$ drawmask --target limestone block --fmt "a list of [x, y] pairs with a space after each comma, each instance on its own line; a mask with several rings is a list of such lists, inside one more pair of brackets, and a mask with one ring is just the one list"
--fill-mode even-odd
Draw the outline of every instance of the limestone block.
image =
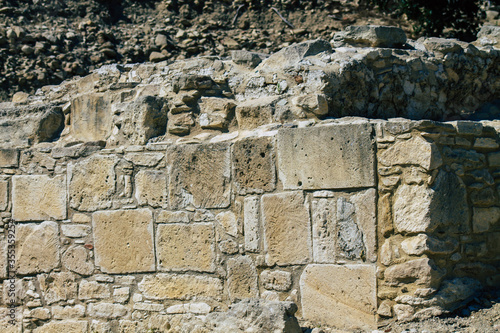
[[128, 311], [124, 305], [111, 303], [90, 303], [87, 308], [88, 316], [93, 317], [101, 318], [114, 319], [122, 317], [126, 315]]
[[169, 113], [167, 129], [170, 134], [181, 136], [186, 135], [190, 133], [191, 127], [195, 125], [195, 122], [191, 113], [173, 114]]
[[124, 155], [124, 159], [138, 166], [153, 167], [157, 165], [164, 158], [164, 154], [162, 153], [152, 153], [142, 152], [140, 153], [128, 153]]
[[46, 304], [52, 304], [60, 301], [65, 300], [75, 299], [77, 295], [77, 282], [75, 282], [76, 278], [74, 274], [70, 272], [61, 272], [59, 273], [42, 274], [38, 276], [38, 280], [42, 294], [42, 296]]
[[441, 166], [443, 162], [441, 155], [437, 146], [433, 143], [431, 143], [419, 136], [415, 136], [407, 140], [399, 140], [387, 150], [381, 152], [378, 156], [379, 162], [386, 166], [403, 165], [418, 165], [427, 170], [434, 170]]
[[244, 228], [245, 250], [249, 252], [258, 252], [260, 249], [260, 202], [259, 197], [248, 197], [244, 199]]
[[34, 308], [30, 310], [25, 309], [23, 313], [23, 317], [26, 318], [31, 318], [41, 320], [48, 320], [51, 318], [51, 314], [50, 310], [46, 308], [42, 308], [38, 307], [39, 308]]
[[71, 101], [71, 135], [76, 139], [87, 141], [91, 141], [106, 140], [112, 132], [112, 115], [110, 103], [111, 99], [109, 93], [102, 94], [96, 93], [89, 93], [91, 94], [80, 95]]
[[403, 304], [397, 304], [393, 307], [395, 315], [398, 321], [403, 321], [410, 320], [412, 319], [415, 312], [415, 310], [411, 305]]
[[166, 271], [172, 270], [177, 271], [191, 270], [212, 272], [215, 268], [214, 264], [215, 256], [215, 243], [214, 228], [212, 223], [201, 223], [191, 224], [177, 223], [175, 224], [161, 224], [157, 226], [156, 241], [156, 252], [159, 270]]
[[259, 65], [256, 70], [272, 70], [274, 74], [277, 69], [287, 67], [297, 63], [307, 57], [316, 55], [322, 52], [332, 53], [332, 48], [329, 42], [321, 39], [316, 39], [295, 44], [288, 46], [273, 54]]
[[404, 263], [391, 266], [385, 270], [384, 279], [385, 284], [392, 286], [396, 286], [405, 285], [409, 283], [425, 287], [435, 287], [439, 285], [439, 283], [445, 272], [436, 266], [433, 260], [428, 258], [422, 258], [408, 261]]
[[152, 207], [164, 207], [167, 203], [167, 177], [165, 172], [157, 170], [140, 170], [135, 177], [135, 189], [136, 187], [135, 197], [139, 205], [148, 205]]
[[13, 186], [12, 194], [13, 208], [13, 218], [17, 221], [39, 221], [47, 219], [54, 219], [58, 220], [65, 219], [67, 215], [66, 202], [66, 177], [62, 175], [56, 176], [52, 178], [46, 175], [28, 175], [24, 176], [12, 176]]
[[286, 291], [290, 289], [292, 284], [292, 276], [290, 272], [284, 271], [280, 271], [264, 270], [260, 275], [260, 280], [265, 289], [271, 290], [282, 291]]
[[122, 303], [126, 303], [128, 300], [130, 296], [130, 288], [128, 287], [121, 287], [119, 288], [115, 288], [113, 291], [113, 299], [115, 302]]
[[406, 33], [400, 28], [388, 26], [372, 25], [367, 25], [363, 26], [348, 26], [342, 31], [335, 33], [334, 37], [332, 42], [336, 48], [347, 44], [350, 45], [362, 47], [377, 47], [390, 48], [403, 46], [406, 42]]
[[276, 194], [269, 194], [262, 196], [262, 218], [265, 235], [265, 247], [269, 256], [271, 261], [275, 261], [278, 265], [299, 264], [309, 263], [311, 257], [310, 222], [308, 210], [305, 205], [302, 191], [288, 192]]
[[226, 211], [220, 213], [215, 216], [216, 221], [221, 225], [226, 233], [234, 237], [236, 237], [238, 234], [239, 227], [238, 223], [238, 219], [236, 215], [232, 212], [230, 211]]
[[223, 294], [223, 284], [221, 280], [217, 278], [206, 276], [202, 276], [186, 274], [181, 275], [162, 273], [154, 275], [146, 275], [138, 285], [139, 290], [141, 291], [146, 298], [158, 300], [169, 299], [173, 299], [186, 300], [195, 297], [209, 297], [218, 299]]
[[9, 202], [9, 185], [8, 181], [4, 180], [0, 180], [0, 211], [4, 211], [7, 209]]
[[62, 234], [67, 237], [72, 238], [78, 238], [85, 237], [90, 234], [91, 230], [90, 226], [84, 225], [62, 225], [61, 228]]
[[93, 261], [90, 257], [89, 250], [82, 246], [72, 246], [66, 250], [62, 256], [62, 265], [66, 268], [72, 271], [81, 275], [87, 276], [92, 274], [94, 270], [94, 265]]
[[233, 146], [233, 171], [234, 181], [237, 189], [240, 194], [269, 192], [275, 190], [276, 179], [276, 175], [274, 159], [274, 149], [273, 138], [267, 137], [261, 137], [257, 138], [247, 138], [236, 142]]
[[482, 208], [474, 207], [473, 212], [473, 232], [477, 233], [489, 231], [491, 227], [498, 223], [500, 220], [500, 208], [496, 207]]
[[115, 166], [118, 162], [118, 158], [114, 156], [102, 156], [94, 155], [73, 165], [70, 165], [68, 169], [69, 185], [69, 199], [71, 208], [83, 211], [92, 211], [109, 208], [111, 207], [111, 200], [116, 189]]
[[167, 308], [166, 311], [169, 314], [179, 314], [186, 313], [203, 314], [207, 314], [211, 311], [211, 307], [207, 304], [202, 302], [197, 302], [199, 303], [186, 303], [174, 305]]
[[214, 97], [202, 97], [199, 104], [200, 112], [200, 119], [199, 117], [200, 126], [205, 129], [227, 129], [229, 119], [236, 105], [235, 101], [231, 99], [220, 98]]
[[161, 210], [156, 219], [157, 224], [158, 223], [176, 223], [180, 222], [185, 223], [189, 223], [191, 219], [189, 213], [185, 211], [174, 211], [176, 212]]
[[94, 213], [92, 217], [93, 234], [94, 238], [95, 260], [96, 265], [100, 267], [103, 272], [108, 273], [126, 273], [147, 272], [155, 270], [155, 262], [153, 236], [153, 224], [151, 211], [147, 209], [139, 209], [135, 210], [127, 210], [103, 211]]
[[459, 245], [458, 241], [450, 238], [443, 240], [424, 234], [419, 234], [419, 235], [405, 239], [401, 244], [401, 248], [402, 248], [404, 252], [410, 255], [415, 255], [419, 256], [425, 253], [432, 254], [450, 254], [457, 250]]
[[230, 145], [226, 143], [219, 143], [217, 144], [183, 145], [170, 147], [167, 152], [170, 174], [169, 199], [170, 205], [172, 209], [181, 209], [191, 204], [198, 208], [225, 208], [229, 206], [231, 189], [230, 180], [231, 174], [230, 163]]
[[228, 290], [231, 301], [240, 300], [246, 298], [253, 298], [258, 297], [259, 293], [257, 278], [258, 279], [257, 272], [255, 266], [250, 258], [245, 256], [229, 259], [227, 263], [228, 282]]
[[134, 310], [138, 310], [152, 312], [159, 312], [164, 310], [164, 306], [165, 305], [156, 303], [136, 302], [138, 303], [134, 303], [133, 308]]
[[370, 187], [375, 185], [374, 161], [374, 154], [372, 140], [372, 126], [366, 123], [360, 124], [338, 124], [320, 127], [289, 129], [280, 129], [278, 133], [278, 173], [285, 189], [330, 189]]
[[319, 265], [315, 264], [306, 266], [300, 280], [302, 310], [304, 319], [320, 324], [328, 325], [344, 329], [362, 329], [366, 330], [376, 328], [376, 321], [375, 314], [377, 309], [376, 284], [376, 267], [371, 265]]
[[19, 151], [20, 150], [16, 149], [2, 148], [4, 149], [0, 149], [0, 168], [5, 168], [18, 167], [19, 163]]
[[[0, 240], [0, 279], [3, 279], [8, 277], [8, 269], [9, 263], [7, 259], [8, 251], [8, 236], [6, 237], [1, 237]], [[0, 301], [1, 303], [1, 299], [0, 297]]]
[[16, 270], [18, 274], [34, 274], [44, 272], [49, 272], [53, 269], [59, 266], [59, 252], [60, 248], [59, 241], [59, 233], [57, 223], [47, 221], [40, 224], [18, 224], [16, 230]]
[[318, 263], [334, 263], [339, 259], [367, 259], [372, 262], [376, 262], [376, 189], [368, 189], [368, 190], [344, 193], [345, 192], [330, 192], [327, 198], [316, 198], [312, 200], [312, 219], [313, 253], [314, 261]]
[[251, 100], [247, 100], [239, 104], [236, 108], [236, 117], [238, 124], [240, 130], [254, 129], [262, 125], [268, 124], [274, 122], [273, 117], [274, 112], [276, 104], [279, 99], [279, 96], [270, 96]]
[[52, 321], [42, 326], [38, 327], [33, 330], [33, 333], [58, 333], [62, 332], [69, 333], [87, 333], [88, 327], [88, 321], [65, 320], [60, 321]]
[[106, 284], [93, 281], [82, 280], [79, 284], [78, 297], [80, 300], [97, 299], [109, 298], [111, 295], [108, 284]]
[[77, 304], [79, 305], [71, 306], [52, 306], [52, 315], [54, 319], [72, 319], [81, 318], [85, 316], [85, 308], [83, 305]]
[[296, 96], [291, 102], [301, 108], [306, 112], [310, 112], [320, 117], [328, 115], [328, 102], [324, 94], [310, 94], [306, 95]]

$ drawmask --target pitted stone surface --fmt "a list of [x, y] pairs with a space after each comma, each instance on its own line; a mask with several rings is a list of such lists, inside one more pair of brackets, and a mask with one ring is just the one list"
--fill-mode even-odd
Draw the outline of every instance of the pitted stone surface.
[[12, 196], [13, 206], [13, 218], [18, 221], [39, 221], [53, 219], [60, 220], [65, 219], [67, 215], [66, 204], [66, 177], [61, 175], [52, 178], [46, 175], [29, 175], [25, 176], [15, 176], [12, 178], [13, 186]]
[[155, 170], [140, 170], [135, 177], [135, 183], [136, 191], [135, 196], [139, 205], [148, 205], [152, 207], [165, 207], [167, 203], [167, 175], [163, 171]]
[[258, 278], [256, 269], [252, 261], [249, 257], [243, 256], [244, 257], [232, 258], [227, 261], [228, 281], [228, 288], [229, 296], [232, 301], [245, 299], [246, 298], [254, 298], [259, 296], [258, 282], [257, 281]]
[[8, 181], [4, 180], [0, 180], [0, 211], [4, 211], [7, 209], [9, 201], [9, 185]]
[[73, 333], [87, 333], [88, 327], [88, 321], [66, 320], [60, 321], [52, 321], [42, 326], [36, 328], [33, 332], [36, 333], [58, 333], [62, 332]]
[[19, 150], [17, 149], [12, 149], [7, 148], [3, 149], [0, 149], [0, 168], [17, 167], [19, 163]]
[[158, 300], [169, 299], [173, 299], [186, 300], [195, 297], [209, 297], [217, 299], [222, 295], [223, 288], [223, 284], [221, 280], [217, 278], [205, 276], [201, 276], [186, 274], [181, 275], [162, 273], [154, 275], [146, 275], [138, 285], [139, 289], [146, 298]]
[[128, 210], [102, 211], [94, 213], [92, 217], [92, 222], [95, 251], [95, 264], [100, 267], [103, 272], [110, 273], [121, 273], [144, 272], [154, 271], [155, 267], [154, 247], [153, 238], [153, 224], [151, 211], [147, 209], [140, 209], [136, 210]]
[[374, 186], [374, 151], [371, 137], [372, 133], [372, 128], [370, 124], [339, 124], [310, 128], [280, 129], [278, 133], [278, 168], [279, 176], [285, 189], [302, 189], [306, 190], [323, 189], [334, 189], [368, 187]]
[[78, 285], [76, 281], [76, 275], [70, 272], [61, 272], [59, 273], [42, 274], [38, 276], [38, 280], [44, 301], [49, 305], [63, 300], [65, 301], [68, 300], [75, 299], [77, 295], [77, 291]]
[[260, 248], [260, 207], [260, 202], [259, 197], [248, 197], [244, 199], [244, 228], [245, 250], [251, 252], [257, 252]]

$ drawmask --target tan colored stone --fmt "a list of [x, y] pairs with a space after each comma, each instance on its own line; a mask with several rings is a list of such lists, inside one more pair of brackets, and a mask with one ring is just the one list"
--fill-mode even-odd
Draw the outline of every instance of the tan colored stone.
[[275, 107], [276, 103], [279, 99], [279, 96], [270, 96], [251, 100], [244, 101], [244, 102], [239, 104], [236, 108], [236, 116], [238, 124], [240, 129], [253, 129], [262, 125], [268, 124], [274, 122], [273, 117]]
[[276, 194], [269, 194], [262, 196], [262, 219], [264, 227], [266, 248], [271, 261], [275, 261], [278, 265], [297, 264], [301, 264], [308, 263], [311, 258], [311, 242], [309, 214], [304, 202], [303, 192], [298, 191], [296, 192], [288, 192]]
[[189, 213], [185, 211], [173, 211], [175, 212], [162, 210], [158, 215], [156, 219], [156, 222], [161, 223], [176, 223], [180, 222], [185, 223], [189, 223], [191, 219]]
[[259, 197], [248, 197], [244, 199], [244, 228], [245, 250], [251, 252], [258, 252], [260, 248], [260, 202]]
[[211, 307], [208, 304], [201, 302], [197, 303], [188, 303], [178, 304], [171, 306], [166, 309], [167, 314], [182, 314], [186, 313], [203, 314], [207, 314], [211, 311]]
[[257, 278], [258, 279], [257, 273], [255, 266], [250, 258], [245, 256], [228, 259], [227, 268], [228, 280], [227, 278], [229, 296], [232, 302], [246, 298], [251, 298], [258, 297], [259, 293]]
[[80, 238], [88, 236], [90, 234], [91, 230], [90, 226], [86, 225], [73, 225], [69, 224], [67, 225], [62, 225], [61, 227], [61, 231], [64, 236], [71, 238]]
[[362, 329], [366, 330], [376, 328], [376, 321], [375, 314], [377, 309], [376, 284], [376, 273], [375, 266], [369, 265], [315, 265], [307, 265], [300, 279], [302, 312], [304, 319], [320, 324], [333, 326], [337, 328], [348, 329]]
[[489, 231], [491, 227], [498, 223], [500, 220], [500, 208], [498, 207], [481, 208], [475, 207], [473, 210], [473, 232], [477, 233]]
[[418, 165], [427, 170], [431, 170], [436, 169], [441, 166], [443, 162], [437, 146], [433, 143], [431, 143], [419, 136], [415, 136], [408, 140], [400, 140], [398, 141], [388, 149], [379, 154], [378, 158], [381, 164], [388, 166], [399, 165]]
[[191, 270], [212, 272], [215, 268], [214, 259], [215, 261], [215, 244], [213, 223], [201, 223], [191, 224], [177, 223], [175, 224], [161, 224], [157, 226], [156, 241], [156, 249], [158, 264], [158, 269], [164, 271], [180, 271]]
[[340, 124], [318, 127], [287, 129], [280, 129], [278, 133], [278, 173], [285, 189], [308, 189], [306, 190], [370, 187], [375, 185], [374, 160], [374, 153], [371, 135], [372, 131], [371, 124]]
[[284, 271], [280, 271], [264, 270], [260, 275], [260, 280], [265, 289], [271, 290], [282, 291], [286, 291], [290, 289], [292, 284], [292, 276], [290, 272]]
[[80, 305], [70, 306], [52, 306], [52, 315], [54, 319], [74, 319], [81, 318], [85, 316], [85, 308], [84, 306], [79, 304]]
[[11, 316], [11, 308], [5, 307], [0, 307], [0, 331], [3, 333], [23, 333], [23, 322], [22, 311], [17, 311]]
[[76, 139], [88, 141], [106, 140], [111, 133], [112, 129], [112, 115], [110, 104], [110, 98], [109, 93], [102, 94], [94, 93], [81, 95], [72, 100], [71, 105], [71, 118], [72, 122], [71, 131], [71, 135]]
[[273, 138], [267, 137], [261, 137], [257, 138], [247, 138], [236, 142], [233, 146], [233, 171], [234, 181], [237, 189], [240, 194], [269, 192], [275, 190], [276, 179], [276, 175], [274, 159], [274, 151]]
[[398, 321], [405, 321], [410, 320], [412, 319], [415, 312], [415, 310], [411, 305], [401, 304], [397, 304], [393, 307], [395, 315]]
[[238, 235], [239, 226], [238, 225], [238, 219], [234, 213], [230, 211], [226, 211], [220, 213], [215, 216], [216, 220], [223, 228], [226, 233], [234, 237]]
[[51, 318], [51, 314], [50, 310], [46, 308], [42, 308], [38, 307], [38, 308], [29, 309], [25, 309], [23, 313], [23, 317], [26, 318], [31, 318], [41, 320], [48, 320]]
[[307, 95], [303, 95], [295, 97], [291, 102], [301, 108], [307, 112], [311, 112], [317, 116], [324, 116], [328, 114], [328, 102], [324, 94], [311, 94]]
[[75, 223], [90, 223], [91, 221], [91, 217], [85, 214], [79, 213], [74, 213], [71, 220]]
[[74, 272], [84, 276], [93, 274], [94, 269], [94, 264], [92, 260], [89, 255], [89, 250], [82, 246], [74, 246], [67, 249], [62, 256], [62, 263], [64, 267]]
[[93, 281], [82, 280], [79, 285], [78, 293], [78, 297], [80, 300], [97, 299], [101, 299], [108, 298], [112, 295], [107, 284], [100, 283]]
[[205, 276], [191, 275], [187, 274], [181, 275], [162, 273], [154, 275], [146, 275], [138, 285], [139, 289], [146, 298], [158, 300], [167, 299], [173, 299], [186, 300], [195, 297], [209, 297], [218, 299], [222, 296], [223, 290], [223, 284], [221, 280], [217, 278]]
[[126, 307], [120, 304], [108, 303], [90, 303], [87, 308], [88, 316], [93, 317], [101, 318], [114, 319], [122, 317], [126, 315], [128, 311]]
[[7, 209], [9, 202], [9, 200], [8, 181], [4, 180], [0, 180], [0, 211], [4, 211]]
[[391, 286], [398, 286], [410, 283], [421, 286], [428, 287], [434, 287], [438, 286], [444, 273], [441, 269], [437, 267], [432, 259], [426, 258], [411, 260], [401, 264], [394, 265], [386, 269], [384, 275], [384, 283]]
[[111, 208], [111, 200], [116, 189], [115, 176], [115, 166], [119, 160], [114, 156], [102, 156], [94, 155], [73, 165], [68, 168], [69, 180], [69, 198], [71, 208], [83, 211], [94, 211], [100, 209]]
[[164, 157], [164, 153], [152, 153], [143, 152], [139, 153], [128, 153], [124, 155], [124, 159], [131, 162], [135, 165], [139, 166], [152, 167], [156, 166]]
[[88, 322], [86, 321], [64, 320], [62, 321], [52, 321], [42, 326], [38, 327], [33, 330], [33, 333], [58, 333], [62, 332], [69, 333], [87, 333], [88, 327]]
[[416, 236], [406, 239], [401, 243], [401, 247], [404, 252], [410, 255], [415, 255], [419, 256], [425, 253], [432, 254], [450, 254], [457, 250], [459, 245], [458, 241], [450, 238], [442, 240], [425, 234], [420, 234]]
[[169, 203], [172, 209], [181, 209], [191, 204], [198, 208], [225, 208], [229, 206], [231, 189], [230, 180], [231, 175], [230, 160], [230, 145], [226, 143], [220, 143], [216, 144], [182, 145], [171, 147], [167, 153], [170, 172]]
[[135, 184], [136, 190], [135, 197], [139, 205], [148, 205], [152, 207], [165, 207], [167, 203], [167, 176], [163, 171], [153, 170], [140, 170], [135, 177]]
[[228, 120], [236, 105], [235, 101], [231, 99], [220, 98], [214, 97], [201, 97], [199, 105], [200, 111], [200, 116], [199, 120], [201, 128], [210, 129], [226, 129], [228, 125]]
[[147, 209], [139, 209], [135, 210], [122, 210], [97, 212], [93, 214], [92, 221], [94, 240], [96, 266], [100, 266], [101, 270], [106, 273], [132, 273], [153, 271], [155, 268], [155, 263], [153, 239], [153, 224], [151, 211]]
[[44, 272], [49, 272], [59, 265], [59, 252], [60, 248], [59, 241], [59, 233], [57, 223], [47, 221], [40, 224], [19, 224], [16, 229], [16, 270], [18, 274], [34, 274]]
[[9, 262], [7, 259], [8, 249], [8, 236], [6, 237], [0, 237], [0, 279], [3, 279], [7, 277]]
[[58, 220], [65, 219], [67, 215], [66, 204], [66, 177], [61, 175], [51, 178], [45, 175], [29, 175], [25, 176], [15, 176], [12, 178], [13, 184], [12, 196], [13, 206], [12, 210], [14, 220], [19, 221], [39, 221], [49, 219], [54, 219]]
[[4, 148], [5, 149], [0, 149], [0, 168], [3, 168], [18, 167], [19, 163], [19, 151], [18, 149], [14, 149]]
[[74, 274], [70, 272], [62, 272], [58, 273], [42, 274], [38, 276], [38, 280], [44, 301], [49, 305], [63, 300], [75, 299], [77, 295], [77, 283], [75, 282], [76, 278]]
[[130, 288], [128, 287], [121, 287], [119, 288], [115, 288], [113, 291], [113, 299], [115, 302], [122, 303], [126, 303], [128, 300], [130, 296]]

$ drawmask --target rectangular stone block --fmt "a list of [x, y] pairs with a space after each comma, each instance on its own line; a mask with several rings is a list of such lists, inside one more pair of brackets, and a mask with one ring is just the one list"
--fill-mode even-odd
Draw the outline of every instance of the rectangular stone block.
[[313, 198], [312, 203], [312, 224], [313, 246], [313, 258], [316, 263], [334, 263], [340, 260], [367, 260], [373, 262], [377, 260], [376, 249], [376, 189], [369, 189], [364, 191], [346, 192], [329, 192], [327, 198]]
[[220, 279], [213, 277], [187, 274], [179, 275], [173, 274], [161, 273], [154, 275], [146, 275], [138, 285], [139, 290], [141, 291], [146, 298], [158, 300], [169, 299], [187, 300], [196, 297], [210, 297], [218, 300], [223, 295], [223, 284]]
[[280, 129], [278, 133], [278, 169], [279, 177], [283, 184], [284, 189], [333, 189], [371, 187], [375, 185], [374, 156], [374, 149], [372, 141], [372, 128], [370, 124], [338, 124], [320, 127], [285, 129]]
[[8, 267], [9, 263], [7, 259], [8, 249], [8, 241], [7, 243], [8, 238], [7, 237], [3, 237], [1, 238], [0, 239], [0, 279], [3, 279], [7, 277]]
[[61, 332], [76, 333], [88, 333], [88, 321], [66, 320], [61, 321], [52, 321], [48, 323], [33, 330], [34, 333], [57, 333]]
[[59, 220], [65, 219], [67, 215], [67, 210], [66, 206], [67, 202], [66, 191], [66, 177], [62, 175], [56, 176], [52, 178], [46, 175], [28, 175], [24, 176], [12, 176], [13, 186], [12, 194], [13, 208], [13, 219], [17, 221], [38, 221], [54, 219]]
[[17, 149], [12, 149], [6, 148], [4, 149], [0, 149], [0, 168], [7, 168], [18, 167], [19, 163], [19, 150]]
[[259, 197], [248, 197], [244, 199], [244, 228], [245, 250], [249, 252], [258, 252], [260, 249], [260, 225], [259, 221], [260, 213], [260, 202]]
[[42, 294], [43, 299], [46, 304], [52, 304], [58, 302], [76, 298], [78, 285], [75, 281], [75, 274], [68, 272], [61, 272], [57, 273], [43, 274], [38, 275], [38, 280]]
[[167, 159], [169, 166], [170, 173], [169, 202], [172, 209], [181, 209], [189, 205], [193, 205], [197, 208], [227, 208], [230, 204], [231, 187], [230, 183], [231, 173], [230, 145], [226, 143], [219, 143], [215, 144], [181, 145], [170, 147], [167, 153]]
[[8, 181], [4, 180], [0, 180], [0, 211], [5, 211], [8, 207], [9, 199], [8, 184], [9, 186]]
[[376, 328], [376, 312], [377, 306], [376, 287], [376, 267], [371, 265], [321, 265], [316, 264], [307, 266], [302, 274], [300, 281], [302, 313], [304, 319], [316, 324], [332, 326], [336, 328], [352, 330], [353, 329], [371, 330]]
[[111, 111], [109, 94], [102, 94], [92, 93], [90, 94], [81, 95], [71, 101], [71, 116], [72, 124], [71, 129], [73, 138], [85, 141], [89, 141], [106, 140], [111, 133], [112, 127], [112, 117], [113, 115]]
[[303, 194], [300, 190], [296, 192], [288, 192], [276, 194], [270, 194], [262, 196], [262, 218], [265, 236], [265, 246], [271, 262], [275, 262], [279, 265], [300, 264], [308, 263], [311, 258], [311, 246], [310, 223], [309, 214], [304, 202]]
[[140, 170], [135, 177], [135, 187], [136, 191], [135, 196], [139, 205], [148, 205], [152, 207], [165, 207], [167, 203], [167, 175], [163, 171], [155, 170]]
[[96, 266], [100, 266], [102, 271], [106, 273], [130, 273], [154, 271], [155, 267], [155, 262], [153, 236], [153, 225], [152, 212], [147, 209], [138, 209], [136, 210], [101, 211], [93, 214], [92, 218], [95, 258]]
[[254, 298], [259, 296], [258, 281], [258, 275], [255, 266], [250, 258], [246, 256], [235, 258], [230, 258], [227, 263], [228, 280], [227, 280], [229, 296], [232, 302], [238, 299]]
[[174, 224], [159, 224], [157, 228], [156, 239], [156, 249], [158, 264], [158, 269], [164, 271], [184, 271], [188, 270], [212, 272], [215, 268], [214, 262], [215, 258], [215, 240], [213, 223], [200, 223], [192, 224], [176, 223]]

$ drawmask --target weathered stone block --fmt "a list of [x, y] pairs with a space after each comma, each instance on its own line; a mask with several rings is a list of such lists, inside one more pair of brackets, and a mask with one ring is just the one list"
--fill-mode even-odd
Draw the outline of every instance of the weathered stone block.
[[114, 319], [122, 317], [126, 315], [128, 311], [124, 305], [111, 303], [90, 303], [88, 306], [88, 316], [93, 317], [101, 318]]
[[95, 251], [95, 261], [97, 266], [100, 266], [102, 271], [106, 273], [130, 273], [154, 271], [155, 267], [154, 247], [153, 238], [153, 223], [151, 210], [146, 209], [139, 209], [135, 210], [127, 210], [105, 211], [97, 212], [93, 214], [92, 221]]
[[12, 177], [13, 185], [12, 196], [13, 206], [13, 218], [17, 221], [39, 221], [49, 219], [56, 219], [58, 220], [65, 219], [67, 215], [66, 202], [66, 177], [61, 175], [51, 178], [45, 175], [28, 175], [26, 176], [16, 176]]
[[61, 273], [42, 274], [38, 276], [38, 280], [44, 301], [49, 305], [63, 300], [75, 299], [77, 295], [77, 282], [75, 282], [75, 275], [70, 272], [59, 272]]
[[425, 253], [432, 254], [450, 254], [457, 250], [459, 245], [458, 241], [453, 239], [447, 239], [443, 240], [429, 236], [425, 234], [419, 234], [419, 235], [405, 239], [401, 244], [401, 247], [404, 252], [410, 255], [415, 255], [419, 256]]
[[165, 207], [167, 203], [167, 176], [163, 171], [153, 170], [140, 170], [135, 177], [135, 183], [136, 191], [135, 196], [139, 205], [148, 205], [152, 207]]
[[257, 272], [253, 263], [249, 257], [230, 258], [227, 263], [228, 281], [227, 279], [229, 296], [231, 301], [240, 300], [246, 298], [253, 298], [258, 297], [259, 293], [257, 278], [258, 279]]
[[199, 120], [201, 128], [210, 129], [227, 129], [229, 118], [233, 112], [234, 108], [236, 105], [235, 101], [231, 99], [220, 98], [214, 97], [202, 97], [199, 104], [200, 110], [200, 116]]
[[344, 46], [345, 44], [362, 47], [388, 47], [390, 48], [403, 46], [406, 42], [406, 34], [401, 28], [388, 26], [372, 25], [368, 25], [364, 26], [348, 26], [342, 31], [335, 33], [333, 40], [334, 45], [337, 47]]
[[264, 270], [260, 275], [260, 279], [265, 289], [272, 290], [281, 291], [285, 291], [289, 290], [292, 284], [292, 276], [290, 272], [284, 271], [278, 271]]
[[481, 208], [475, 207], [473, 210], [473, 232], [477, 233], [489, 231], [492, 226], [496, 224], [500, 221], [500, 208], [498, 207]]
[[75, 246], [67, 249], [62, 256], [62, 263], [64, 267], [74, 272], [84, 276], [93, 274], [94, 269], [94, 265], [93, 261], [90, 257], [89, 250], [82, 246]]
[[75, 139], [79, 139], [85, 141], [89, 141], [106, 140], [111, 133], [112, 129], [112, 115], [110, 104], [111, 99], [108, 93], [104, 94], [92, 93], [91, 94], [81, 95], [72, 100], [71, 105], [71, 119], [72, 123], [71, 128], [71, 134]]
[[77, 305], [73, 306], [52, 306], [52, 315], [54, 319], [65, 319], [80, 318], [84, 317], [85, 313], [85, 307], [82, 305]]
[[156, 249], [158, 264], [158, 269], [164, 271], [168, 270], [179, 271], [189, 270], [214, 272], [215, 248], [214, 226], [210, 223], [201, 223], [191, 224], [177, 223], [175, 224], [161, 224], [157, 226], [156, 241]]
[[[7, 259], [8, 249], [8, 237], [1, 237], [0, 240], [0, 279], [2, 279], [7, 278], [8, 270], [9, 263]], [[1, 302], [1, 297], [0, 300]]]
[[238, 236], [239, 226], [238, 219], [237, 217], [233, 212], [229, 211], [225, 211], [220, 213], [215, 216], [216, 221], [220, 224], [225, 232], [230, 235], [234, 237]]
[[6, 148], [4, 149], [0, 149], [0, 168], [5, 168], [18, 167], [19, 163], [19, 150], [17, 149], [10, 149]]
[[90, 234], [91, 230], [90, 226], [84, 225], [61, 225], [61, 230], [63, 235], [70, 238], [78, 238], [85, 237]]
[[160, 161], [164, 158], [164, 154], [162, 153], [152, 153], [143, 152], [139, 153], [128, 153], [124, 155], [124, 159], [138, 166], [153, 167], [159, 164]]
[[285, 189], [330, 189], [370, 187], [375, 185], [374, 159], [374, 151], [371, 137], [372, 133], [371, 124], [338, 124], [321, 127], [288, 129], [280, 129], [278, 133], [278, 168], [279, 176]]
[[157, 224], [158, 223], [189, 223], [192, 217], [191, 214], [185, 211], [171, 211], [161, 210], [156, 219]]
[[193, 275], [186, 274], [182, 275], [160, 273], [160, 274], [144, 276], [142, 280], [138, 285], [139, 290], [141, 291], [146, 298], [159, 300], [166, 299], [175, 299], [186, 300], [197, 296], [202, 297], [207, 297], [218, 298], [222, 295], [223, 289], [223, 284], [221, 280], [213, 277]]
[[330, 53], [332, 51], [332, 47], [328, 41], [320, 39], [316, 39], [290, 45], [275, 53], [261, 63], [257, 69], [271, 69], [274, 73], [277, 68], [282, 68], [290, 66], [297, 63], [306, 57], [316, 55], [322, 52], [326, 52]]
[[394, 265], [386, 269], [384, 275], [384, 281], [387, 285], [394, 286], [398, 286], [410, 283], [426, 287], [434, 287], [438, 286], [444, 274], [442, 270], [435, 265], [434, 261], [428, 258], [411, 260], [401, 264]]
[[300, 279], [302, 311], [304, 319], [317, 323], [345, 329], [376, 329], [376, 321], [375, 314], [377, 309], [376, 282], [376, 267], [371, 265], [307, 265]]
[[78, 297], [80, 300], [97, 299], [109, 298], [111, 295], [109, 288], [107, 284], [100, 283], [93, 281], [82, 280], [79, 285], [78, 293]]
[[88, 329], [88, 321], [65, 320], [60, 321], [52, 321], [42, 326], [38, 327], [33, 330], [34, 333], [57, 333], [61, 332], [74, 333], [87, 333]]
[[226, 143], [218, 144], [182, 145], [172, 147], [167, 151], [170, 173], [169, 201], [172, 209], [181, 209], [191, 204], [198, 208], [225, 208], [229, 206], [231, 189], [230, 180], [231, 175], [230, 162], [230, 145]]
[[308, 263], [311, 258], [310, 223], [309, 214], [304, 202], [303, 192], [288, 192], [276, 194], [270, 194], [262, 196], [262, 218], [265, 234], [265, 243], [268, 254], [273, 262], [275, 261], [278, 265], [297, 264], [301, 264]]
[[407, 140], [402, 140], [398, 141], [388, 149], [379, 154], [378, 158], [381, 164], [388, 166], [399, 165], [418, 165], [427, 170], [432, 170], [441, 166], [443, 162], [438, 147], [433, 143], [431, 143], [419, 136], [415, 136]]
[[83, 211], [94, 211], [100, 209], [111, 208], [111, 200], [116, 189], [115, 166], [118, 162], [118, 158], [114, 156], [92, 156], [71, 166], [68, 168], [69, 180], [69, 198], [71, 208]]
[[259, 251], [260, 247], [260, 202], [259, 197], [248, 197], [244, 199], [244, 228], [245, 250], [251, 252], [255, 252]]
[[274, 160], [274, 151], [273, 138], [264, 137], [258, 138], [249, 138], [238, 141], [233, 145], [233, 172], [235, 185], [239, 193], [243, 195], [247, 193], [259, 193], [272, 191], [275, 189], [276, 175]]
[[262, 125], [268, 124], [274, 122], [273, 117], [274, 112], [276, 104], [279, 99], [279, 96], [270, 96], [246, 101], [239, 104], [236, 108], [236, 116], [239, 128], [239, 129], [243, 130], [248, 129], [253, 129]]
[[0, 211], [4, 211], [7, 209], [9, 201], [9, 185], [8, 181], [4, 180], [0, 180]]
[[40, 224], [19, 224], [16, 229], [16, 270], [18, 274], [34, 274], [44, 272], [49, 272], [59, 265], [59, 249], [60, 251], [58, 225], [54, 222], [47, 221]]

